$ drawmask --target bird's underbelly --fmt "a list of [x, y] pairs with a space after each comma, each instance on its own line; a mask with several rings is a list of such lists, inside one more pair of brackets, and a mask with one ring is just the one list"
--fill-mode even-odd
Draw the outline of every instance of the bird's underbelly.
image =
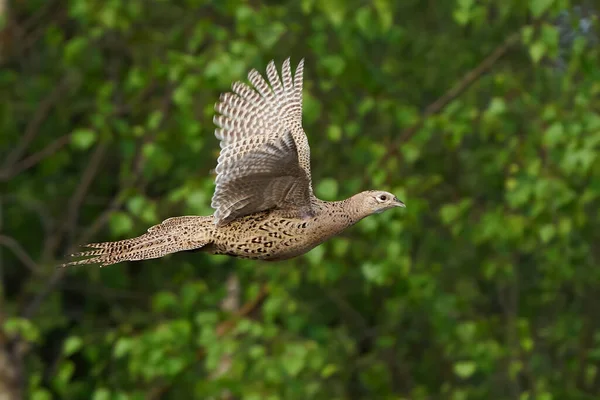
[[250, 238], [238, 241], [234, 243], [217, 241], [213, 242], [209, 252], [215, 254], [223, 254], [243, 258], [276, 261], [292, 258], [307, 252], [321, 243], [323, 241], [312, 241], [299, 237], [278, 239], [270, 238]]
[[279, 261], [295, 257], [309, 251], [331, 237], [333, 232], [329, 232], [311, 224], [312, 221], [301, 219], [277, 218], [246, 218], [232, 222], [225, 226], [217, 228], [213, 235], [213, 240], [210, 246], [206, 250], [214, 254], [223, 254], [243, 258], [273, 261]]

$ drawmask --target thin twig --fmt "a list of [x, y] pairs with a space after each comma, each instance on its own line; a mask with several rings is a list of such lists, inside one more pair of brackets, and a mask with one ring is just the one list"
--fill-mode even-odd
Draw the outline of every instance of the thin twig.
[[0, 244], [10, 249], [14, 254], [32, 273], [37, 274], [39, 270], [38, 266], [17, 241], [11, 237], [4, 235], [0, 235]]
[[[12, 58], [18, 59], [28, 53], [46, 33], [48, 28], [48, 24], [40, 24], [37, 26], [32, 26], [31, 31], [27, 32], [18, 27], [18, 41], [19, 45], [16, 49], [17, 54], [13, 55]], [[44, 22], [49, 21], [56, 26], [62, 26], [63, 23], [67, 22], [69, 16], [67, 7], [54, 6], [56, 7], [51, 7], [52, 14], [44, 16]]]
[[33, 30], [37, 26], [44, 20], [53, 20], [47, 17], [48, 12], [54, 9], [58, 6], [57, 1], [49, 0], [39, 7], [35, 13], [31, 15], [28, 19], [23, 22], [22, 26], [22, 30], [25, 32]]
[[[265, 299], [268, 294], [268, 288], [266, 284], [263, 284], [260, 289], [256, 297], [251, 301], [245, 304], [236, 312], [232, 318], [220, 324], [219, 325], [216, 330], [218, 336], [222, 337], [232, 331], [235, 327], [240, 319], [247, 316], [258, 308], [258, 307]], [[198, 356], [203, 356], [202, 351]]]
[[66, 87], [67, 79], [63, 77], [58, 84], [54, 86], [53, 90], [43, 99], [37, 108], [32, 118], [25, 129], [21, 140], [7, 157], [3, 165], [3, 170], [8, 171], [13, 169], [12, 167], [23, 155], [33, 140], [38, 134], [42, 124], [47, 117], [51, 110], [59, 101], [63, 92]]
[[[45, 235], [49, 235], [53, 223], [53, 219], [48, 209], [44, 203], [38, 199], [24, 197], [20, 197], [16, 195], [11, 193], [12, 194], [5, 195], [4, 199], [6, 203], [15, 203], [19, 206], [36, 214], [39, 219]], [[2, 230], [0, 227], [0, 231]]]
[[69, 202], [69, 207], [68, 215], [66, 219], [65, 230], [72, 236], [74, 232], [76, 223], [79, 215], [82, 204], [88, 192], [90, 187], [100, 168], [101, 162], [105, 154], [108, 147], [106, 143], [100, 143], [95, 149], [90, 158], [90, 160], [86, 169], [82, 175], [80, 182], [75, 192]]
[[[106, 143], [100, 143], [94, 150], [74, 192], [67, 204], [66, 216], [58, 219], [66, 222], [58, 226], [53, 234], [46, 237], [46, 241], [42, 253], [42, 259], [47, 259], [50, 255], [54, 253], [61, 241], [64, 233], [68, 233], [72, 237], [79, 214], [81, 206], [91, 184], [96, 175], [99, 170], [100, 164], [107, 148]], [[71, 243], [68, 247], [72, 247]]]
[[0, 181], [5, 181], [10, 179], [23, 171], [28, 169], [36, 165], [43, 160], [56, 152], [66, 145], [70, 140], [70, 135], [67, 134], [60, 137], [41, 150], [23, 160], [7, 169], [0, 171]]
[[[42, 303], [55, 289], [62, 279], [67, 270], [66, 268], [56, 268], [50, 277], [44, 288], [41, 290], [27, 306], [23, 312], [23, 318], [30, 319], [36, 313]], [[121, 190], [113, 198], [109, 207], [102, 212], [82, 235], [81, 238], [83, 242], [88, 242], [91, 237], [107, 222], [111, 213], [120, 208], [124, 200]], [[75, 250], [75, 246], [73, 246], [67, 251], [71, 253]]]

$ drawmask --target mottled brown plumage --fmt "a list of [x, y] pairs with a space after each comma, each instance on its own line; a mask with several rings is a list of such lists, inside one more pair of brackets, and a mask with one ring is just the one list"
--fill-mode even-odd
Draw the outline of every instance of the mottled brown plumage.
[[342, 201], [328, 202], [317, 199], [313, 193], [310, 169], [310, 148], [301, 124], [303, 60], [292, 77], [289, 58], [283, 64], [280, 78], [272, 60], [267, 66], [268, 83], [256, 70], [251, 71], [248, 77], [252, 87], [240, 82], [233, 83], [233, 92], [223, 94], [215, 107], [219, 115], [214, 118], [217, 128], [214, 135], [220, 140], [221, 152], [218, 160], [215, 192], [211, 204], [215, 211], [213, 216], [186, 216], [170, 218], [150, 228], [148, 232], [136, 238], [113, 242], [95, 243], [85, 246], [94, 249], [71, 255], [87, 259], [69, 262], [63, 265], [97, 264], [104, 266], [120, 262], [156, 258], [179, 251], [196, 250], [245, 258], [264, 260], [282, 260], [301, 255], [365, 217], [395, 207], [405, 207], [394, 195], [383, 191], [364, 191]]

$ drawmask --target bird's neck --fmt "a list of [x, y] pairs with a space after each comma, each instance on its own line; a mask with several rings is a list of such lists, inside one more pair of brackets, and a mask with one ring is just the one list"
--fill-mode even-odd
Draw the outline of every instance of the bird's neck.
[[350, 217], [354, 220], [354, 224], [355, 223], [372, 214], [371, 209], [365, 207], [364, 194], [362, 193], [358, 193], [342, 201], [346, 203], [345, 208]]
[[363, 202], [359, 195], [355, 195], [343, 200], [330, 202], [320, 201], [320, 203], [324, 205], [324, 212], [328, 213], [330, 217], [331, 223], [333, 223], [337, 229], [342, 230], [353, 225], [371, 214], [371, 211], [364, 209]]

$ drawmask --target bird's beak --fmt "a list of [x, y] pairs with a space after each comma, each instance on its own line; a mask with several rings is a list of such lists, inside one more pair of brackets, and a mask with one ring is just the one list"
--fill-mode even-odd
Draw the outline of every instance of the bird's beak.
[[407, 206], [404, 203], [396, 198], [393, 200], [395, 201], [394, 205], [397, 207], [401, 207], [404, 208]]

